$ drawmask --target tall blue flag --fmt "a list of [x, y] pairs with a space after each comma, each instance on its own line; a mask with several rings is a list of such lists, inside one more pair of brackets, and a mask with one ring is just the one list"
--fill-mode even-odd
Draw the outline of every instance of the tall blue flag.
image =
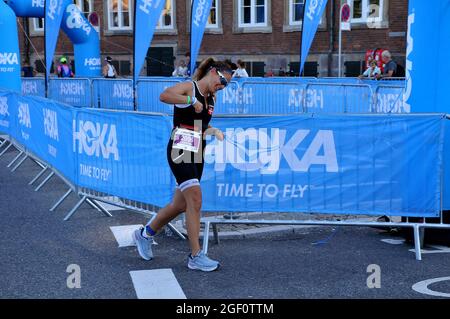
[[64, 8], [72, 2], [69, 0], [45, 0], [45, 50], [46, 72], [46, 79], [48, 79], [56, 46], [58, 36], [60, 27], [64, 12]]
[[159, 0], [136, 0], [135, 5], [135, 16], [134, 39], [134, 68], [133, 77], [135, 85], [143, 64], [150, 44], [158, 21], [165, 1]]
[[191, 15], [191, 49], [190, 68], [190, 72], [191, 76], [193, 75], [196, 67], [196, 60], [201, 44], [205, 28], [210, 12], [212, 0], [193, 0]]
[[300, 70], [300, 74], [301, 74], [310, 48], [325, 8], [328, 0], [305, 0], [304, 9], [304, 15], [302, 29], [301, 57]]

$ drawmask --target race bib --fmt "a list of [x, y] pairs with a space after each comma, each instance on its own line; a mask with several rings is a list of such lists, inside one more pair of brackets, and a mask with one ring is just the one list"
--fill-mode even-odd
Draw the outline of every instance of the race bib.
[[201, 133], [195, 131], [179, 128], [177, 128], [174, 133], [173, 137], [173, 141], [172, 148], [185, 150], [196, 153], [198, 152], [201, 141]]

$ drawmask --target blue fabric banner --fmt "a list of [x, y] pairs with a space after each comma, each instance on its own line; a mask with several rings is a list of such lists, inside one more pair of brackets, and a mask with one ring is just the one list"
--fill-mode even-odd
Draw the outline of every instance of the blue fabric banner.
[[153, 37], [154, 31], [163, 8], [165, 1], [159, 0], [136, 0], [135, 17], [134, 40], [134, 70], [133, 74], [134, 82], [135, 84], [138, 77], [146, 56], [149, 47]]
[[325, 8], [328, 0], [305, 0], [304, 15], [302, 30], [301, 56], [300, 73], [301, 74], [310, 48]]
[[49, 77], [54, 54], [58, 37], [62, 19], [64, 13], [64, 9], [70, 2], [70, 0], [45, 0], [45, 50], [46, 72], [46, 77]]
[[210, 12], [212, 0], [193, 0], [192, 6], [191, 17], [191, 44], [190, 42], [191, 50], [190, 71], [191, 76], [193, 76], [195, 71], [196, 65], [196, 61], [200, 48], [205, 28]]

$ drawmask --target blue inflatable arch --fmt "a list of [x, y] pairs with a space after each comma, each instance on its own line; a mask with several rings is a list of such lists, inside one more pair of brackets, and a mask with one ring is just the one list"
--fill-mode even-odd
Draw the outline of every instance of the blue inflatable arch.
[[[100, 42], [98, 32], [92, 26], [79, 9], [72, 1], [67, 1], [67, 5], [64, 10], [64, 14], [61, 24], [62, 29], [74, 45], [75, 66], [77, 77], [90, 77], [101, 76]], [[12, 9], [17, 17], [30, 17], [45, 18], [44, 0], [10, 0], [6, 2]], [[0, 51], [4, 44], [0, 42]]]

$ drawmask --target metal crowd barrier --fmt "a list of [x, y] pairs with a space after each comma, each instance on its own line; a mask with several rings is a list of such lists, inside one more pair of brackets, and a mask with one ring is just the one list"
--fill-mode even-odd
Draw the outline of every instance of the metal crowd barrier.
[[410, 113], [411, 110], [405, 108], [404, 102], [405, 86], [400, 86], [394, 85], [387, 82], [376, 87], [373, 98], [373, 107], [371, 111], [374, 113]]
[[48, 84], [48, 98], [77, 107], [91, 107], [91, 80], [88, 78], [50, 78]]
[[147, 112], [168, 113], [170, 114], [173, 113], [173, 106], [165, 104], [160, 101], [159, 96], [165, 89], [176, 84], [184, 81], [184, 78], [171, 77], [173, 78], [156, 78], [158, 79], [149, 78], [141, 79], [137, 80], [137, 111]]
[[122, 110], [134, 110], [133, 83], [133, 79], [116, 79], [94, 78], [92, 81], [92, 100], [91, 105], [95, 108]]
[[26, 78], [22, 78], [22, 94], [25, 95], [29, 95], [45, 97], [45, 80], [44, 78], [36, 77], [24, 77]]

